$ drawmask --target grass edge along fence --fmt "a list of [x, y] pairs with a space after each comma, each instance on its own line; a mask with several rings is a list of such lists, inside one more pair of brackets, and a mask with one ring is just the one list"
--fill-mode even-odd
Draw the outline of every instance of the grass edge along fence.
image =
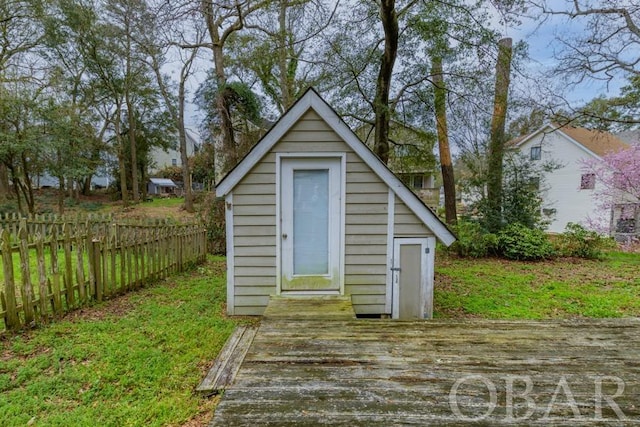
[[[18, 330], [25, 326], [29, 327], [75, 309], [136, 289], [150, 281], [157, 280], [183, 270], [189, 265], [205, 261], [206, 254], [206, 231], [201, 224], [173, 224], [166, 220], [120, 223], [107, 221], [102, 217], [94, 219], [78, 220], [58, 219], [49, 223], [40, 222], [35, 227], [29, 224], [29, 219], [22, 219], [15, 235], [5, 228], [0, 231], [0, 250], [4, 287], [0, 292], [0, 314], [6, 330]], [[36, 234], [29, 234], [27, 230], [35, 230]]]

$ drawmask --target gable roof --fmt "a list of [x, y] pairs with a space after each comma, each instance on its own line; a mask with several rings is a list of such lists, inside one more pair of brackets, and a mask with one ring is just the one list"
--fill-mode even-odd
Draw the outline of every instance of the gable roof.
[[593, 130], [584, 128], [565, 125], [561, 126], [554, 123], [549, 123], [536, 131], [528, 135], [521, 136], [510, 141], [506, 144], [515, 147], [520, 146], [538, 134], [545, 132], [558, 132], [562, 134], [570, 140], [597, 157], [601, 157], [607, 154], [624, 150], [630, 148], [630, 146], [614, 135], [608, 132], [599, 130]]
[[155, 185], [167, 187], [177, 187], [173, 180], [164, 178], [150, 178], [149, 181]]
[[388, 168], [356, 135], [346, 124], [326, 101], [313, 89], [308, 89], [274, 125], [252, 149], [222, 180], [216, 187], [216, 196], [220, 197], [229, 194], [242, 179], [273, 147], [283, 136], [309, 109], [313, 109], [374, 172], [414, 213], [434, 234], [442, 243], [449, 245], [455, 241], [455, 236], [447, 227], [410, 189], [395, 176]]

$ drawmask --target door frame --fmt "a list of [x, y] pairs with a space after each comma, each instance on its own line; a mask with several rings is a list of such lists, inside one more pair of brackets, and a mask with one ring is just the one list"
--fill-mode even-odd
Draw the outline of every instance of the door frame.
[[397, 319], [399, 316], [399, 284], [401, 271], [399, 270], [400, 266], [399, 257], [401, 245], [421, 245], [421, 272], [420, 295], [420, 318], [432, 318], [433, 312], [433, 286], [434, 272], [435, 250], [435, 237], [426, 237], [414, 238], [398, 237], [393, 239], [392, 285], [392, 318]]
[[[275, 172], [276, 180], [275, 184], [276, 190], [275, 198], [276, 220], [276, 232], [275, 236], [276, 244], [276, 295], [297, 294], [333, 294], [344, 295], [345, 250], [346, 179], [346, 153], [334, 152], [293, 152], [291, 153], [276, 153]], [[338, 249], [338, 272], [339, 290], [335, 291], [282, 291], [282, 284], [283, 264], [281, 243], [282, 227], [282, 215], [281, 196], [282, 174], [282, 159], [313, 160], [325, 159], [330, 160], [338, 160], [340, 165], [339, 177], [340, 187], [340, 198], [339, 205], [340, 211], [338, 241], [337, 245]]]

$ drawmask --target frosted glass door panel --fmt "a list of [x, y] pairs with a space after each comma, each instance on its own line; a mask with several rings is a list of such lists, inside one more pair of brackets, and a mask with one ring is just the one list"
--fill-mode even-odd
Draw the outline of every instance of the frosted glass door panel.
[[329, 273], [329, 202], [328, 198], [329, 190], [329, 170], [293, 170], [293, 185], [294, 189], [293, 200], [293, 275], [325, 275]]

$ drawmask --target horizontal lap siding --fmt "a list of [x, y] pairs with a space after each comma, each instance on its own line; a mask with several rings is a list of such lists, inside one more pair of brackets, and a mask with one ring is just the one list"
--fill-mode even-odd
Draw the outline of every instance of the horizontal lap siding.
[[433, 236], [433, 234], [421, 220], [398, 198], [395, 198], [394, 217], [394, 237], [420, 237]]
[[315, 112], [309, 110], [282, 138], [273, 148], [243, 179], [233, 190], [234, 210], [235, 313], [241, 315], [259, 315], [263, 313], [270, 295], [276, 293], [276, 246], [275, 153], [323, 152], [330, 153], [347, 153], [345, 239], [345, 293], [352, 295], [355, 311], [359, 313], [384, 313], [386, 284], [387, 218], [388, 188], [382, 181]]
[[363, 314], [376, 314], [385, 312], [386, 275], [388, 203], [388, 187], [355, 153], [350, 152], [347, 156], [346, 219], [345, 272], [345, 293], [351, 295], [356, 313]]
[[276, 293], [276, 243], [275, 226], [276, 222], [275, 175], [275, 156], [270, 154], [254, 167], [233, 190], [234, 230], [234, 302], [236, 315], [262, 315], [270, 296]]

